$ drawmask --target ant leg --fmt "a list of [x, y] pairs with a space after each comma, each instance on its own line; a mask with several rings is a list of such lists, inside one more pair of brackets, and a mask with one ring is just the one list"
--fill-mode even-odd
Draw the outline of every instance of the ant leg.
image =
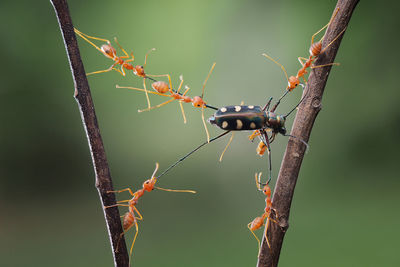
[[114, 40], [115, 42], [123, 52], [125, 55], [126, 56], [122, 56], [119, 58], [129, 58], [129, 55], [125, 50], [119, 43], [116, 37], [114, 37]]
[[234, 137], [234, 132], [232, 132], [231, 138], [229, 140], [225, 148], [221, 154], [220, 158], [219, 159], [220, 162], [222, 162], [223, 157], [226, 151], [230, 145]]
[[153, 48], [149, 50], [145, 55], [145, 59], [143, 67], [145, 68], [147, 63], [147, 58], [149, 53], [156, 50], [157, 49]]
[[143, 84], [145, 93], [148, 106], [149, 109], [151, 107], [150, 100], [148, 95], [148, 91], [146, 87], [146, 78], [143, 78]]
[[307, 61], [308, 59], [309, 58], [299, 57], [298, 58], [299, 63], [302, 65], [303, 68], [305, 63], [302, 61]]
[[88, 39], [90, 39], [97, 40], [107, 42], [105, 43], [110, 44], [110, 41], [106, 39], [99, 38], [91, 36], [88, 35], [81, 32], [75, 28], [74, 27], [74, 32], [79, 35], [79, 36], [90, 44], [103, 54], [108, 57], [109, 57], [104, 51]]
[[[182, 102], [180, 101], [179, 100], [179, 105], [181, 110], [184, 121], [185, 125], [187, 121], [186, 118]], [[180, 81], [181, 81], [177, 90], [177, 92], [178, 94], [183, 84], [183, 77], [184, 76], [180, 75]], [[190, 89], [187, 89], [183, 95], [187, 93], [186, 92]]]
[[270, 219], [268, 215], [266, 222], [265, 233], [265, 235], [264, 233], [265, 239], [266, 241], [269, 248], [269, 249], [271, 248], [269, 240], [267, 235], [268, 233], [269, 226], [270, 222], [269, 224], [269, 219]]
[[142, 220], [143, 218], [143, 217], [139, 211], [136, 207], [137, 206], [132, 206], [133, 210], [137, 213], [138, 217], [134, 216], [136, 219], [137, 220]]
[[146, 109], [138, 110], [138, 112], [142, 112], [147, 111], [158, 108], [167, 104], [175, 100], [176, 99], [171, 99], [158, 105], [147, 108]]
[[289, 81], [289, 78], [285, 69], [282, 64], [281, 64], [268, 55], [264, 53], [262, 55], [267, 58], [269, 59], [282, 68], [282, 70], [283, 70], [286, 77], [287, 81]]
[[[116, 84], [116, 88], [119, 88], [117, 89], [121, 88], [135, 90], [144, 92], [146, 90], [139, 88], [129, 87], [125, 87], [117, 85]], [[150, 91], [147, 92], [153, 94], [167, 97], [171, 97], [172, 96], [156, 92]]]
[[[182, 114], [184, 119], [184, 123], [185, 123], [187, 122], [186, 117], [185, 115], [183, 106], [182, 101], [179, 101]], [[190, 89], [188, 86], [185, 86], [186, 91], [181, 95], [184, 96], [185, 96]]]
[[[339, 8], [338, 8], [330, 20], [328, 24], [323, 27], [313, 35], [312, 34], [311, 44], [313, 44], [314, 39], [316, 35], [317, 35], [323, 30], [328, 27], [336, 16], [339, 10]], [[322, 41], [325, 35], [324, 33], [324, 36], [319, 40]]]
[[204, 96], [204, 92], [206, 84], [210, 76], [213, 71], [214, 67], [215, 69], [216, 62], [214, 62], [204, 82], [202, 88], [202, 94], [201, 96], [202, 100]]
[[131, 201], [129, 200], [120, 200], [122, 201], [117, 201], [118, 205], [120, 203], [125, 203]]
[[129, 262], [130, 262], [131, 257], [133, 250], [133, 249], [136, 239], [138, 235], [138, 225], [137, 221], [134, 221], [134, 223], [136, 230], [134, 238], [132, 242], [131, 249], [130, 247]]
[[107, 69], [105, 70], [97, 71], [85, 74], [87, 75], [87, 76], [95, 74], [103, 73], [108, 72], [114, 70], [118, 72], [122, 75], [125, 76], [125, 71], [122, 69], [123, 72], [122, 72], [118, 69], [114, 67], [119, 63], [115, 63]]
[[[313, 34], [311, 40], [311, 44], [314, 44], [314, 39], [316, 35], [317, 35], [326, 28], [330, 25], [330, 22], [327, 24], [315, 33]], [[324, 36], [320, 39], [321, 42], [322, 40], [324, 37]]]
[[111, 191], [107, 191], [107, 193], [119, 193], [127, 191], [133, 196], [134, 196], [134, 194], [130, 188], [124, 188], [126, 189]]
[[[133, 206], [133, 211], [132, 211], [134, 218], [135, 218], [134, 223], [136, 230], [134, 238], [132, 242], [131, 249], [130, 247], [129, 261], [130, 261], [133, 250], [134, 245], [137, 237], [138, 235], [138, 225], [137, 220], [142, 220], [143, 218], [143, 217], [135, 206]], [[123, 232], [125, 233], [122, 233], [120, 239], [122, 236], [122, 235], [126, 233], [133, 225], [130, 225], [128, 229]], [[138, 215], [138, 217], [137, 218], [134, 214], [135, 211]]]
[[208, 144], [210, 141], [210, 137], [208, 129], [205, 121], [204, 112], [204, 108], [205, 108], [203, 104], [202, 109], [202, 120], [206, 133]]
[[286, 92], [279, 98], [277, 102], [271, 110], [271, 112], [274, 112], [277, 107], [282, 99], [283, 99], [290, 90], [289, 91], [290, 83], [289, 78], [287, 73], [285, 69], [282, 64], [281, 64], [268, 55], [264, 53], [262, 55], [267, 58], [274, 62], [275, 63], [283, 69], [281, 70], [283, 70], [288, 83], [288, 86]]
[[[276, 209], [271, 207], [272, 211], [273, 209], [275, 213], [275, 217], [278, 219], [279, 217], [278, 213]], [[278, 221], [274, 219], [270, 218], [269, 218], [271, 221], [279, 225]]]
[[250, 222], [247, 226], [248, 228], [256, 239], [258, 243], [258, 249], [260, 252], [260, 247], [261, 247], [259, 238], [258, 238], [252, 229], [250, 228], [251, 224]]
[[133, 62], [135, 58], [134, 57], [133, 52], [131, 52], [130, 57], [131, 55], [131, 59], [126, 60], [125, 62]]
[[322, 64], [324, 65], [311, 66], [311, 69], [313, 69], [329, 66], [334, 66], [332, 65], [339, 66], [340, 64], [341, 63], [337, 63], [333, 62], [335, 63]]
[[90, 39], [102, 41], [109, 43], [110, 43], [110, 41], [106, 39], [92, 36], [86, 34], [79, 31], [78, 29], [74, 28], [75, 33], [76, 33], [82, 37], [82, 36]]
[[125, 60], [126, 63], [131, 62], [133, 62], [135, 59], [132, 51], [130, 55], [131, 57], [131, 59]]
[[251, 139], [252, 143], [256, 137], [261, 135], [260, 131], [258, 130], [254, 130], [256, 131], [252, 131], [254, 132], [248, 137], [250, 141]]
[[[345, 27], [330, 43], [323, 49], [321, 50], [320, 54], [321, 54], [330, 46], [344, 33], [347, 28], [348, 27]], [[334, 64], [336, 63], [331, 63]]]
[[130, 205], [124, 204], [113, 204], [115, 205], [105, 206], [104, 207], [104, 208], [108, 208], [120, 206], [126, 207], [130, 207]]
[[[307, 81], [305, 77], [304, 76], [302, 77], [305, 85], [307, 85]], [[306, 86], [303, 86], [303, 91], [305, 87]]]

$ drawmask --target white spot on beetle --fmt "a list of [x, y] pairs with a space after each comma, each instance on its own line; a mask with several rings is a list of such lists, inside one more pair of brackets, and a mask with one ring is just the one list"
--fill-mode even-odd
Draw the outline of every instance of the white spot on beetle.
[[236, 121], [237, 126], [236, 127], [237, 131], [238, 130], [242, 129], [243, 125], [242, 121], [238, 119]]
[[251, 129], [255, 129], [256, 128], [256, 124], [253, 122], [251, 122], [250, 127]]
[[226, 112], [227, 110], [228, 109], [224, 107], [219, 110], [222, 112]]
[[222, 125], [222, 129], [223, 127], [224, 129], [228, 127], [228, 122], [227, 121], [223, 121]]
[[250, 109], [254, 109], [254, 107], [255, 106], [251, 105], [247, 107]]
[[238, 112], [241, 110], [241, 106], [235, 106], [235, 111]]

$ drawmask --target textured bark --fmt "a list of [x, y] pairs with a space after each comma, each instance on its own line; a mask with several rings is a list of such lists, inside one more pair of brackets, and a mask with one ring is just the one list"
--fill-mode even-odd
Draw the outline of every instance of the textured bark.
[[[267, 235], [272, 248], [269, 248], [264, 235], [258, 261], [258, 267], [271, 266], [277, 266], [284, 237], [289, 225], [289, 218], [290, 208], [298, 176], [305, 151], [305, 145], [298, 140], [290, 138], [283, 159], [273, 195], [272, 206], [276, 211], [270, 216], [278, 222], [270, 224]], [[321, 109], [322, 96], [331, 68], [331, 66], [312, 69], [304, 92], [305, 98], [301, 104], [295, 118], [292, 129], [291, 134], [300, 138], [308, 142], [315, 119]], [[339, 0], [334, 11], [339, 7], [339, 11], [328, 28], [322, 44], [322, 50], [347, 27], [353, 11], [359, 0]], [[333, 63], [344, 34], [344, 33], [318, 57], [314, 64], [315, 66]]]
[[66, 48], [75, 87], [74, 96], [78, 104], [81, 116], [88, 140], [95, 173], [95, 185], [99, 194], [112, 248], [115, 266], [123, 267], [124, 266], [129, 266], [129, 259], [124, 238], [118, 238], [123, 231], [121, 224], [119, 212], [117, 208], [112, 208], [104, 209], [105, 206], [116, 204], [115, 195], [106, 192], [113, 190], [111, 176], [96, 116], [94, 106], [84, 68], [81, 59], [68, 7], [66, 0], [51, 0], [55, 10]]

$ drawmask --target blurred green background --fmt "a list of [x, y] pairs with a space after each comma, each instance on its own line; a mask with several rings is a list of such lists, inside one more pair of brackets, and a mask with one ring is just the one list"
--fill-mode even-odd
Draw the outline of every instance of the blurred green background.
[[[304, 160], [293, 201], [289, 228], [281, 255], [280, 266], [399, 266], [399, 184], [400, 113], [397, 74], [399, 69], [398, 42], [398, 4], [377, 5], [372, 1], [361, 1], [354, 13], [336, 59], [342, 65], [333, 68], [325, 92], [322, 110], [317, 118], [310, 141], [310, 149]], [[0, 26], [2, 59], [0, 92], [2, 125], [0, 135], [0, 252], [1, 266], [111, 266], [113, 262], [102, 212], [94, 182], [94, 175], [86, 138], [73, 92], [73, 84], [58, 24], [52, 7], [48, 1], [17, 1], [3, 0], [0, 4]], [[260, 55], [264, 52], [279, 60], [291, 75], [299, 69], [298, 56], [307, 56], [311, 35], [328, 22], [335, 5], [334, 1], [168, 1], [69, 1], [71, 13], [75, 26], [85, 33], [112, 40], [115, 35], [128, 52], [134, 51], [137, 64], [143, 64], [144, 55], [152, 46], [158, 49], [149, 56], [147, 72], [155, 74], [171, 73], [175, 85], [181, 73], [191, 89], [190, 95], [199, 95], [202, 83], [214, 61], [218, 64], [207, 85], [205, 97], [209, 104], [219, 106], [241, 103], [263, 105], [270, 96], [279, 97], [287, 83], [280, 68]], [[255, 266], [257, 259], [257, 244], [245, 225], [264, 210], [264, 197], [255, 187], [253, 176], [256, 171], [267, 171], [266, 160], [255, 155], [256, 144], [247, 140], [248, 133], [237, 134], [222, 163], [217, 160], [228, 139], [210, 144], [160, 180], [159, 187], [196, 189], [196, 195], [155, 191], [143, 197], [138, 206], [144, 217], [134, 251], [133, 259], [136, 266]], [[89, 77], [92, 92], [115, 188], [138, 187], [152, 173], [155, 162], [159, 162], [162, 170], [205, 139], [199, 111], [185, 105], [188, 123], [184, 125], [177, 102], [140, 115], [137, 110], [146, 106], [144, 94], [114, 87], [118, 85], [142, 87], [141, 79], [112, 72]], [[81, 53], [87, 72], [108, 68], [111, 62], [80, 38]], [[272, 145], [274, 178], [278, 172], [287, 138], [281, 137]], [[286, 112], [300, 99], [300, 89], [287, 96], [279, 111]], [[222, 131], [210, 126], [212, 137]], [[152, 104], [166, 100], [152, 96]], [[126, 236], [130, 246], [134, 231]], [[128, 198], [121, 193], [119, 199]]]

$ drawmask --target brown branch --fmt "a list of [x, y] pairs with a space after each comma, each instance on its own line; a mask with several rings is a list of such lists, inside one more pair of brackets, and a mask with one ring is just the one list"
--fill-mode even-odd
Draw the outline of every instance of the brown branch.
[[118, 238], [123, 231], [121, 224], [119, 212], [117, 208], [103, 208], [116, 203], [115, 195], [106, 192], [113, 190], [111, 176], [102, 140], [88, 83], [79, 51], [74, 30], [66, 0], [50, 0], [54, 7], [62, 33], [69, 60], [75, 87], [74, 96], [78, 104], [84, 126], [88, 139], [95, 172], [95, 182], [100, 198], [112, 247], [115, 266], [129, 266], [129, 259], [124, 238]]
[[[290, 138], [284, 155], [274, 192], [272, 202], [272, 207], [277, 211], [271, 215], [279, 223], [270, 223], [268, 230], [268, 238], [272, 248], [269, 248], [264, 236], [258, 260], [258, 267], [271, 266], [277, 266], [283, 241], [284, 236], [289, 226], [288, 222], [290, 209], [296, 183], [305, 151], [305, 146], [298, 140]], [[312, 69], [305, 92], [306, 97], [300, 106], [293, 124], [291, 134], [308, 142], [313, 125], [317, 115], [321, 109], [321, 104], [323, 92], [330, 72], [331, 66]], [[328, 28], [321, 47], [325, 47], [347, 27], [353, 11], [359, 0], [339, 0], [336, 6], [339, 10], [333, 21]], [[333, 62], [337, 53], [343, 34], [322, 54], [315, 60], [315, 66], [322, 65]]]

